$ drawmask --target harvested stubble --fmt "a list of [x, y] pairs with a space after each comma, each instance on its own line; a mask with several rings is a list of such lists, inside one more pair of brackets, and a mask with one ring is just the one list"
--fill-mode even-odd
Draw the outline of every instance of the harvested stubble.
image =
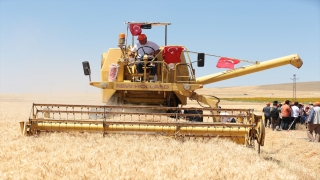
[[215, 138], [211, 139], [187, 139], [183, 141], [161, 136], [131, 135], [108, 135], [104, 137], [99, 133], [43, 133], [38, 137], [24, 137], [20, 135], [18, 122], [27, 119], [30, 111], [31, 104], [28, 100], [6, 101], [2, 98], [0, 109], [0, 130], [1, 134], [0, 169], [0, 179], [122, 179], [319, 179], [320, 160], [320, 144], [310, 143], [306, 141], [305, 131], [299, 130], [287, 132], [283, 131], [279, 132], [267, 130], [265, 146], [261, 148], [260, 156], [252, 149], [227, 141]]

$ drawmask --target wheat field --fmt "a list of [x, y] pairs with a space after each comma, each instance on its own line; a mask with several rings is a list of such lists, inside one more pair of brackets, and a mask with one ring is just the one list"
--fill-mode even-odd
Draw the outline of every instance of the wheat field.
[[[177, 140], [169, 137], [149, 135], [108, 135], [104, 137], [99, 133], [42, 133], [38, 136], [25, 137], [20, 134], [19, 121], [27, 121], [30, 114], [32, 103], [56, 103], [79, 104], [100, 104], [100, 93], [87, 93], [83, 94], [0, 94], [0, 130], [1, 134], [0, 147], [0, 179], [242, 179], [320, 179], [320, 143], [312, 143], [307, 141], [306, 132], [302, 125], [299, 130], [288, 131], [272, 131], [267, 128], [265, 144], [261, 149], [261, 155], [256, 154], [255, 150], [229, 141], [217, 138], [208, 139], [196, 138]], [[215, 88], [203, 89], [198, 93], [211, 94], [224, 97], [240, 95], [246, 93], [253, 97], [253, 92], [263, 94], [263, 90], [258, 91], [259, 87], [240, 87], [231, 88]], [[224, 108], [255, 108], [257, 114], [261, 114], [261, 110], [265, 105], [260, 103], [234, 102], [221, 101], [220, 105]], [[271, 91], [276, 95], [290, 97], [290, 90], [280, 90], [274, 87], [264, 90], [267, 95]], [[311, 93], [320, 100], [319, 89], [309, 90], [296, 93], [299, 97], [304, 95], [309, 98]]]

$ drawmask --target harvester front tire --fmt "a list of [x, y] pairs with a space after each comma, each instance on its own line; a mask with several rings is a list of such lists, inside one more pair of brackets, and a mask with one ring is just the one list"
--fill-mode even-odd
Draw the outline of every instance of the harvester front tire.
[[263, 145], [264, 137], [265, 133], [264, 120], [262, 119], [260, 119], [260, 122], [257, 128], [257, 136], [256, 134], [257, 140], [255, 142], [255, 148], [257, 151], [259, 155], [260, 153], [260, 146]]
[[260, 119], [259, 135], [259, 145], [263, 146], [264, 145], [265, 131], [265, 127], [264, 120], [262, 119]]

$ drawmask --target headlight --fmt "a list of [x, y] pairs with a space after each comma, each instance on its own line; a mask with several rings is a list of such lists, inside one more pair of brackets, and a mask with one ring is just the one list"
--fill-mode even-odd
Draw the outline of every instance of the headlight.
[[168, 67], [171, 71], [172, 68], [173, 70], [175, 66], [174, 63], [170, 63], [169, 65], [168, 63]]
[[185, 90], [190, 90], [191, 88], [192, 87], [188, 84], [184, 84], [183, 86]]
[[103, 82], [101, 84], [101, 88], [104, 89], [107, 87], [107, 83]]

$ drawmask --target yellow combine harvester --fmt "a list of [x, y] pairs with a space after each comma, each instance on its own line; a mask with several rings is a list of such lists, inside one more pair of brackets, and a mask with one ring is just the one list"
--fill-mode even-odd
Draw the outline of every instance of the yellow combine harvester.
[[[42, 131], [69, 131], [92, 132], [103, 132], [104, 135], [109, 133], [156, 134], [177, 137], [223, 137], [248, 146], [258, 145], [258, 149], [264, 145], [265, 132], [262, 117], [254, 114], [252, 109], [226, 109], [218, 108], [219, 98], [212, 96], [198, 95], [195, 90], [203, 88], [204, 85], [288, 64], [300, 68], [303, 63], [299, 56], [295, 54], [263, 62], [255, 62], [250, 65], [202, 77], [196, 77], [193, 63], [197, 63], [197, 67], [204, 67], [205, 53], [197, 53], [197, 59], [193, 61], [188, 54], [193, 53], [183, 46], [177, 46], [167, 45], [167, 26], [171, 24], [166, 22], [125, 22], [127, 29], [126, 34], [119, 34], [118, 48], [110, 48], [107, 52], [102, 54], [101, 69], [101, 81], [91, 82], [91, 69], [88, 61], [83, 62], [84, 75], [89, 75], [90, 85], [101, 89], [102, 95], [102, 102], [107, 104], [103, 106], [52, 104], [33, 104], [32, 111], [29, 121], [20, 123], [22, 134], [27, 135], [37, 134]], [[160, 52], [133, 58], [128, 55], [134, 44], [135, 37], [132, 31], [136, 28], [140, 30], [153, 28], [155, 26], [165, 26], [165, 45], [160, 47]], [[186, 107], [188, 98], [197, 102], [208, 107]], [[137, 73], [137, 63], [143, 63], [143, 73]], [[129, 30], [132, 36], [132, 44], [128, 46], [128, 40]], [[149, 70], [154, 67], [158, 68], [156, 74], [152, 75]]]

